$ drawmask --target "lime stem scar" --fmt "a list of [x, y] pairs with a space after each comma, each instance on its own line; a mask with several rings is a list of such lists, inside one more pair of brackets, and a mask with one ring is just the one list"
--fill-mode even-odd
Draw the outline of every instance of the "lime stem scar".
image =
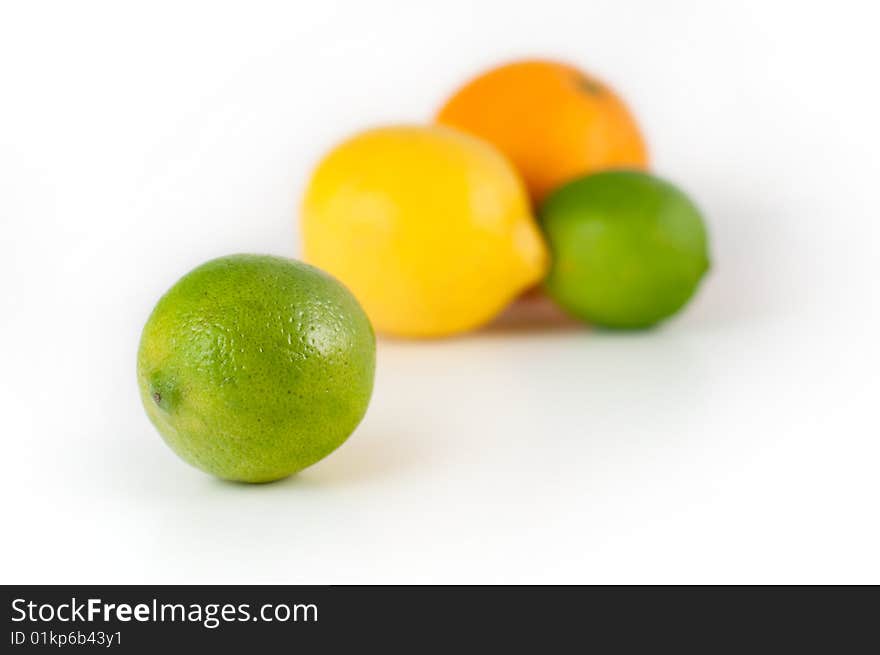
[[152, 397], [158, 405], [161, 401], [162, 397], [160, 393], [155, 391], [152, 395]]

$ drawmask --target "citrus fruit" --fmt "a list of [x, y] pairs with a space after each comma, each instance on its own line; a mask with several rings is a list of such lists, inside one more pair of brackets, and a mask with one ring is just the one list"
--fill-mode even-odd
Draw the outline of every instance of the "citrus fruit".
[[552, 254], [553, 263], [544, 284], [548, 294], [564, 309], [576, 317], [601, 326], [624, 328], [647, 327], [673, 314], [687, 303], [709, 266], [707, 234], [699, 211], [684, 193], [671, 184], [647, 173], [628, 171], [609, 171], [588, 176], [569, 183], [550, 195], [541, 208], [540, 216]]
[[234, 255], [209, 261], [181, 278], [158, 302], [144, 327], [138, 352], [137, 371], [141, 396], [146, 412], [169, 446], [185, 461], [222, 479], [250, 482], [265, 482], [283, 478], [320, 460], [344, 442], [363, 417], [371, 395], [375, 361], [375, 340], [369, 321], [352, 295], [332, 277], [306, 264], [277, 257], [250, 255]]
[[441, 126], [414, 127], [404, 126], [368, 130], [339, 145], [320, 162], [308, 186], [303, 203], [301, 226], [305, 259], [333, 274], [352, 290], [379, 331], [402, 337], [437, 337], [461, 332], [488, 322], [522, 290], [539, 282], [546, 268], [546, 250], [521, 181], [510, 163], [490, 145], [472, 136]]
[[605, 83], [569, 65], [553, 61], [527, 60], [512, 63], [490, 70], [471, 81], [453, 95], [437, 114], [437, 122], [462, 129], [490, 141], [509, 157], [521, 173], [534, 200], [539, 203], [551, 190], [576, 177], [608, 168], [646, 168], [648, 163], [646, 147], [635, 120], [620, 97]]

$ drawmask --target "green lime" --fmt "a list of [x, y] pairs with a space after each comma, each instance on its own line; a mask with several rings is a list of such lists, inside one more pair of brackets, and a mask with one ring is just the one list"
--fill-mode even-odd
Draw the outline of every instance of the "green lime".
[[568, 183], [553, 193], [541, 207], [540, 217], [552, 254], [552, 265], [544, 286], [548, 294], [564, 309], [576, 317], [597, 325], [616, 328], [641, 328], [650, 326], [672, 315], [684, 306], [691, 297], [709, 266], [707, 234], [699, 211], [684, 193], [671, 184], [650, 174], [632, 171], [608, 171], [587, 176]]
[[185, 461], [222, 479], [250, 482], [265, 482], [283, 478], [322, 459], [344, 442], [364, 416], [372, 391], [375, 363], [375, 336], [366, 315], [349, 291], [333, 278], [312, 266], [278, 257], [251, 255], [234, 255], [209, 261], [181, 278], [158, 302], [143, 330], [138, 355], [138, 378], [142, 400], [148, 415], [169, 446]]

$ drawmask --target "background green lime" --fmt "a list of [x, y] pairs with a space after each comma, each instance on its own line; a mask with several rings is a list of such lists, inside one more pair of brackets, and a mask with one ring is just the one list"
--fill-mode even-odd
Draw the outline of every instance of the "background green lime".
[[148, 415], [170, 447], [184, 460], [220, 478], [261, 483], [282, 478], [319, 461], [345, 441], [363, 417], [371, 395], [375, 364], [375, 339], [371, 325], [355, 298], [336, 280], [310, 265], [273, 256], [235, 255], [212, 260], [185, 275], [159, 301], [144, 327], [138, 355], [138, 378], [142, 400]]
[[544, 285], [548, 294], [569, 313], [590, 323], [613, 328], [640, 328], [650, 326], [672, 315], [686, 304], [709, 266], [707, 235], [700, 213], [684, 193], [671, 184], [650, 174], [632, 171], [608, 171], [577, 179], [554, 192], [541, 207], [540, 217], [552, 254], [552, 266]]

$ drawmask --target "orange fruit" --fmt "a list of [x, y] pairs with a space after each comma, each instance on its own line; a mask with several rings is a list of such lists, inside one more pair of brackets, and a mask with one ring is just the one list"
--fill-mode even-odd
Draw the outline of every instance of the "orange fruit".
[[488, 71], [469, 82], [451, 97], [438, 113], [437, 122], [458, 128], [488, 140], [508, 156], [523, 176], [533, 200], [538, 203], [551, 191], [571, 180], [585, 174], [611, 168], [646, 169], [649, 161], [646, 146], [634, 118], [620, 97], [603, 82], [569, 65], [552, 61], [528, 60], [511, 63]]

